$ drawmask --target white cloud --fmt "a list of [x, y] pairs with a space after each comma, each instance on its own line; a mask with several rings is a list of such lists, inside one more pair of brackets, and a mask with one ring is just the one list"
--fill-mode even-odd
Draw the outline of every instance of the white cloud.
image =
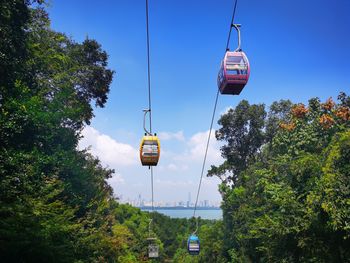
[[112, 187], [115, 188], [117, 186], [124, 184], [125, 182], [124, 178], [119, 174], [113, 174], [113, 176], [107, 180]]
[[[204, 132], [199, 132], [193, 135], [188, 142], [189, 150], [184, 155], [178, 158], [184, 161], [186, 160], [191, 161], [202, 161], [204, 158], [207, 143], [209, 131]], [[206, 163], [209, 164], [218, 164], [223, 161], [220, 152], [220, 147], [219, 143], [215, 138], [214, 134], [214, 130], [212, 130], [211, 136], [209, 144]]]
[[179, 131], [175, 133], [169, 132], [162, 132], [158, 133], [158, 136], [160, 140], [170, 140], [174, 139], [180, 141], [184, 141], [185, 139], [183, 132], [184, 131]]
[[230, 107], [227, 107], [219, 113], [221, 114], [219, 115], [223, 115], [228, 113], [230, 109], [231, 110], [234, 109], [232, 106], [228, 106]]
[[79, 148], [84, 149], [90, 146], [90, 152], [95, 156], [99, 158], [103, 163], [108, 165], [113, 168], [120, 166], [129, 166], [138, 163], [138, 151], [130, 145], [128, 144], [118, 142], [109, 136], [101, 133], [97, 130], [90, 126], [86, 126], [82, 132], [83, 137], [79, 143]]

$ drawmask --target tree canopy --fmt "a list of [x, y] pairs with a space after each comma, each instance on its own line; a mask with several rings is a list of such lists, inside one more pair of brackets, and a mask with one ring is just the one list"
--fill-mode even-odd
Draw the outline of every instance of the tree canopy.
[[232, 262], [349, 262], [349, 236], [350, 186], [349, 175], [350, 111], [349, 98], [344, 92], [338, 96], [339, 103], [335, 103], [331, 98], [323, 103], [317, 98], [310, 99], [308, 106], [301, 104], [293, 104], [289, 101], [274, 102], [267, 114], [263, 105], [251, 105], [246, 101], [241, 101], [235, 109], [231, 109], [219, 119], [221, 127], [216, 134], [217, 139], [227, 142], [221, 149], [225, 162], [218, 167], [213, 166], [208, 173], [209, 176], [218, 176], [222, 181], [220, 188], [223, 198], [222, 206], [224, 215], [223, 225], [224, 241], [222, 253]]

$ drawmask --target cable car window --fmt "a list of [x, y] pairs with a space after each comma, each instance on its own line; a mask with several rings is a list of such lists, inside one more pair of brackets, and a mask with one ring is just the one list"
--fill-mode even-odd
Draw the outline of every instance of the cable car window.
[[221, 67], [218, 75], [218, 82], [221, 83], [222, 82], [224, 78], [223, 67]]
[[197, 243], [198, 242], [190, 241], [189, 247], [191, 248], [189, 249], [198, 249], [199, 248], [199, 244]]
[[237, 70], [227, 70], [227, 75], [245, 75], [247, 74], [247, 70], [241, 70], [235, 69]]
[[241, 61], [244, 61], [242, 56], [228, 56], [226, 60], [228, 62], [241, 63]]
[[145, 140], [144, 143], [144, 145], [158, 145], [157, 141], [153, 140]]
[[227, 74], [230, 75], [239, 75], [239, 71], [237, 70], [227, 70]]
[[158, 145], [156, 141], [145, 141], [143, 146], [142, 147], [142, 156], [158, 156]]
[[247, 65], [243, 63], [240, 64], [231, 65], [227, 65], [226, 67], [226, 70], [228, 75], [242, 75], [247, 74]]

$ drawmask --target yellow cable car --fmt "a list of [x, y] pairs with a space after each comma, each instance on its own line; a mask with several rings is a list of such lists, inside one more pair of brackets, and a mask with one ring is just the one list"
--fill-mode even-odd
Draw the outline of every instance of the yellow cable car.
[[140, 146], [140, 156], [141, 162], [143, 166], [156, 166], [159, 160], [160, 154], [160, 142], [156, 134], [154, 135], [150, 134], [146, 134], [142, 139]]

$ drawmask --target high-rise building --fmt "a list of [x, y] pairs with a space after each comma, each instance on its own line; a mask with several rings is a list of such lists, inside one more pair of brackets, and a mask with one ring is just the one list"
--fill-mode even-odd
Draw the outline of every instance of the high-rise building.
[[141, 194], [138, 195], [137, 205], [138, 207], [142, 207], [142, 201]]
[[190, 207], [191, 203], [191, 194], [189, 191], [188, 196], [187, 207]]

